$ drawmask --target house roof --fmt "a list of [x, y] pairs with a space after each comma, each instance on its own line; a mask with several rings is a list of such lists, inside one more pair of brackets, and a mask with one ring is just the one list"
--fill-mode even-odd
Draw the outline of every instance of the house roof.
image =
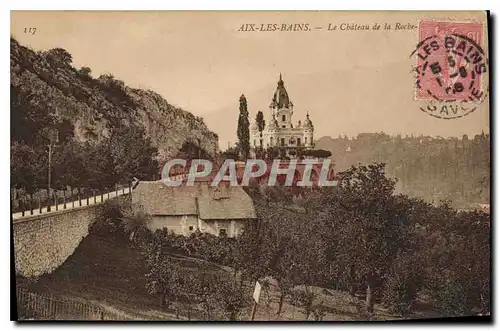
[[132, 194], [132, 203], [142, 205], [144, 211], [152, 215], [197, 215], [202, 219], [206, 220], [225, 219], [247, 219], [256, 218], [255, 210], [253, 202], [246, 192], [240, 186], [231, 186], [223, 182], [217, 186], [212, 186], [207, 182], [196, 182], [194, 186], [181, 185], [176, 187], [164, 185], [161, 181], [156, 181], [152, 182], [140, 182]]
[[205, 220], [214, 219], [239, 219], [256, 218], [255, 210], [252, 199], [248, 195], [240, 186], [227, 186], [224, 184], [215, 187], [207, 186], [208, 190], [205, 194], [200, 195], [197, 200], [199, 211], [199, 217]]

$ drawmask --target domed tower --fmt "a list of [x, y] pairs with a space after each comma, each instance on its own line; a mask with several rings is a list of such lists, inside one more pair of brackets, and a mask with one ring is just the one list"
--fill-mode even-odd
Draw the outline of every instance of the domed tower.
[[314, 146], [314, 127], [309, 117], [309, 113], [307, 113], [306, 118], [302, 126], [303, 130], [304, 138], [304, 144], [306, 148], [313, 148]]
[[270, 105], [270, 115], [275, 117], [278, 123], [278, 128], [292, 128], [292, 120], [291, 118], [293, 114], [293, 104], [290, 100], [289, 96], [284, 85], [284, 82], [280, 73], [279, 80]]

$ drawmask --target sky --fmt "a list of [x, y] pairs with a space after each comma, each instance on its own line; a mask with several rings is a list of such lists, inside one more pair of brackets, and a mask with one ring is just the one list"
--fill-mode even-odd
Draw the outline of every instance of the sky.
[[[441, 136], [458, 136], [489, 132], [489, 105], [486, 99], [474, 113], [459, 119], [447, 120], [434, 118], [418, 109], [422, 102], [414, 100], [414, 78], [411, 71], [416, 59], [409, 56], [418, 42], [418, 29], [384, 30], [384, 24], [418, 25], [419, 20], [448, 20], [485, 23], [485, 13], [477, 12], [229, 12], [48, 12], [11, 12], [11, 34], [22, 44], [38, 50], [60, 47], [72, 53], [74, 67], [89, 66], [96, 77], [104, 73], [110, 73], [130, 86], [154, 90], [172, 104], [204, 118], [209, 128], [219, 134], [221, 149], [236, 141], [236, 129], [240, 94], [246, 94], [252, 123], [258, 110], [268, 115], [268, 107], [281, 72], [290, 97], [295, 106], [293, 121], [304, 120], [308, 111], [315, 128], [315, 137], [345, 135], [354, 136], [362, 132], [385, 132], [391, 134], [405, 134]], [[278, 24], [308, 24], [312, 31], [241, 31], [244, 24]], [[355, 30], [356, 26], [372, 26], [376, 23], [380, 24], [381, 30]], [[35, 34], [24, 33], [25, 28], [37, 28]], [[328, 27], [336, 25], [338, 29], [329, 31]], [[341, 26], [353, 28], [340, 31]]]

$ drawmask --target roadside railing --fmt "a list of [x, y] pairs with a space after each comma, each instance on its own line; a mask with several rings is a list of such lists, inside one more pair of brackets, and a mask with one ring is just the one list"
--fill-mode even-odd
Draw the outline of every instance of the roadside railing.
[[56, 195], [56, 191], [52, 194], [54, 203], [44, 206], [39, 198], [34, 201], [26, 196], [21, 197], [19, 200], [20, 211], [14, 212], [12, 215], [13, 219], [18, 219], [30, 216], [44, 214], [64, 210], [87, 206], [98, 204], [110, 199], [123, 195], [129, 194], [133, 189], [130, 183], [129, 185], [116, 185], [115, 190], [106, 192], [94, 190], [86, 190], [86, 194], [82, 195], [78, 194], [75, 200], [73, 196], [68, 198], [72, 200], [67, 201], [66, 196], [61, 197]]

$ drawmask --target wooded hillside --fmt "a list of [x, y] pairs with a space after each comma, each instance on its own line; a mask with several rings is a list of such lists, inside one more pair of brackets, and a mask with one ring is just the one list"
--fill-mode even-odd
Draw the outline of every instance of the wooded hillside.
[[387, 175], [397, 179], [396, 191], [413, 196], [419, 196], [430, 202], [438, 202], [442, 200], [450, 200], [455, 207], [463, 208], [475, 203], [489, 203], [490, 177], [490, 139], [489, 134], [479, 134], [472, 137], [465, 135], [461, 139], [421, 136], [417, 137], [409, 136], [392, 136], [382, 133], [362, 133], [355, 138], [339, 137], [335, 139], [328, 137], [322, 137], [316, 143], [316, 147], [331, 151], [336, 165], [336, 171], [342, 171], [358, 163], [385, 162]]
[[123, 81], [117, 79], [111, 74], [104, 74], [94, 78], [89, 67], [75, 68], [72, 64], [72, 55], [60, 47], [45, 51], [35, 51], [21, 45], [11, 37], [11, 147], [12, 187], [24, 189], [28, 194], [47, 187], [48, 159], [48, 145], [52, 139], [52, 157], [53, 187], [59, 189], [69, 186], [76, 187], [108, 188], [119, 182], [125, 182], [133, 176], [143, 179], [151, 179], [159, 174], [161, 163], [168, 157], [176, 154], [186, 141], [196, 141], [208, 153], [215, 154], [218, 148], [218, 136], [208, 129], [202, 119], [188, 112], [171, 105], [157, 93], [128, 87]]

